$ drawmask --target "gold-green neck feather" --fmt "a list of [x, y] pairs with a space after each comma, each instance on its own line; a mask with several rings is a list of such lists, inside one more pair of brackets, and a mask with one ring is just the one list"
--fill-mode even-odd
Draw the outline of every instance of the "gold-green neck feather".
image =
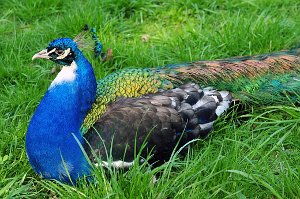
[[85, 119], [82, 128], [82, 132], [85, 133], [105, 112], [108, 104], [115, 101], [119, 98], [124, 97], [138, 97], [144, 94], [157, 92], [159, 88], [167, 89], [174, 88], [170, 81], [166, 81], [157, 73], [151, 69], [128, 69], [126, 70], [122, 70], [116, 73], [110, 75], [102, 79], [97, 82], [97, 98], [91, 110]]

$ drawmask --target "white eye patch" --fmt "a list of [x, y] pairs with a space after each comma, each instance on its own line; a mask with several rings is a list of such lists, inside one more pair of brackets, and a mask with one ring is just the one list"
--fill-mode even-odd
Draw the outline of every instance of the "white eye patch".
[[71, 50], [69, 49], [71, 48], [69, 48], [65, 50], [63, 54], [57, 57], [56, 59], [65, 59], [63, 58], [67, 57]]
[[55, 48], [54, 48], [46, 54], [48, 54], [48, 55], [52, 53], [57, 49]]

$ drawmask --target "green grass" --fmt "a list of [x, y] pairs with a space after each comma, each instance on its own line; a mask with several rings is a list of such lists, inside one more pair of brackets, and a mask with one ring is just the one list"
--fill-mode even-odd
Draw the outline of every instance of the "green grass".
[[[260, 108], [255, 107], [246, 115], [239, 115], [234, 111], [219, 119], [215, 126], [215, 130], [207, 139], [199, 141], [190, 149], [187, 157], [181, 161], [175, 155], [170, 162], [154, 170], [141, 166], [136, 166], [127, 172], [111, 171], [111, 178], [107, 179], [101, 170], [95, 173], [98, 183], [88, 185], [82, 181], [77, 187], [73, 187], [41, 179], [33, 172], [26, 157], [24, 139], [28, 123], [33, 112], [54, 76], [50, 74], [52, 63], [44, 61], [31, 61], [31, 57], [40, 50], [46, 47], [50, 40], [60, 37], [74, 37], [86, 23], [96, 26], [100, 38], [106, 48], [113, 48], [114, 57], [111, 61], [103, 63], [93, 59], [91, 53], [86, 54], [95, 67], [97, 79], [121, 68], [134, 67], [150, 67], [194, 60], [223, 58], [233, 56], [264, 53], [292, 47], [300, 41], [300, 2], [296, 0], [198, 0], [182, 0], [122, 1], [114, 0], [90, 1], [84, 4], [80, 1], [36, 0], [21, 1], [13, 0], [2, 0], [0, 8], [0, 94], [0, 198], [2, 198], [161, 198], [300, 198], [300, 109], [292, 105]], [[150, 183], [154, 174], [160, 172], [161, 176], [156, 184]], [[143, 42], [140, 37], [145, 34], [151, 35], [149, 42]]]

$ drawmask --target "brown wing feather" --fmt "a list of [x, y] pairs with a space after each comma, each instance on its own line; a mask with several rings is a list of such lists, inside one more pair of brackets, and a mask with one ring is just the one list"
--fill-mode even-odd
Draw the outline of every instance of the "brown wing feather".
[[[145, 147], [142, 151], [141, 156], [145, 158], [151, 153], [153, 156], [150, 162], [155, 162], [162, 163], [169, 159], [179, 139], [181, 146], [190, 140], [200, 136], [204, 136], [212, 130], [213, 123], [219, 114], [227, 109], [231, 100], [231, 96], [228, 92], [222, 93], [208, 88], [201, 90], [198, 85], [192, 84], [188, 84], [176, 89], [167, 91], [163, 91], [153, 94], [146, 95], [139, 98], [131, 98], [121, 99], [109, 106], [105, 114], [95, 123], [94, 128], [89, 130], [85, 137], [90, 146], [86, 145], [86, 150], [90, 159], [94, 161], [94, 155], [100, 156], [102, 160], [106, 160], [107, 156], [111, 156], [114, 162], [120, 160], [127, 162], [132, 162], [145, 143]], [[217, 110], [221, 108], [225, 107], [221, 110]]]

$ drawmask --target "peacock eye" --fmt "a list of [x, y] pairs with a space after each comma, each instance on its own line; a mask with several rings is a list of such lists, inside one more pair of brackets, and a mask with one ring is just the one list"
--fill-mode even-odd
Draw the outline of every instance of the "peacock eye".
[[64, 50], [58, 49], [54, 52], [58, 55], [62, 55], [64, 52]]

